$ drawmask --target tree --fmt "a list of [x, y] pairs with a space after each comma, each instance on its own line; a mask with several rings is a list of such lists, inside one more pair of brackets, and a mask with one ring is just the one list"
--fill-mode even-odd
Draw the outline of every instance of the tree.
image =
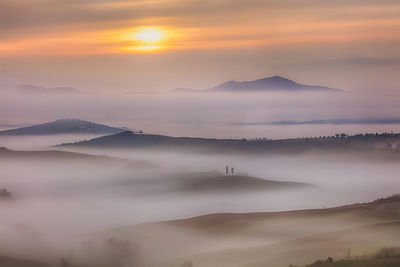
[[70, 267], [70, 265], [67, 259], [63, 258], [60, 260], [60, 266], [63, 267]]

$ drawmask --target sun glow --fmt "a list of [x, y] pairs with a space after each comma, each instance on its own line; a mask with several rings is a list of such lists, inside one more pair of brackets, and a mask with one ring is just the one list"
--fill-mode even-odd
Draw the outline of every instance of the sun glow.
[[167, 38], [167, 32], [160, 27], [142, 27], [136, 29], [127, 36], [127, 39], [131, 42], [131, 46], [124, 48], [127, 50], [134, 51], [138, 51], [149, 52], [165, 48], [165, 41]]
[[135, 39], [145, 43], [150, 43], [152, 44], [157, 43], [161, 41], [165, 38], [165, 34], [161, 29], [154, 27], [148, 27], [140, 29], [135, 35], [134, 34]]

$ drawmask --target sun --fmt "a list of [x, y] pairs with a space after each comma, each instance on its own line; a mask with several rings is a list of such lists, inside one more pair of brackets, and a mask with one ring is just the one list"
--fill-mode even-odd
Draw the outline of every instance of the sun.
[[172, 36], [177, 36], [171, 30], [165, 27], [157, 26], [144, 26], [142, 27], [132, 28], [124, 30], [121, 34], [121, 39], [128, 45], [121, 48], [125, 51], [138, 52], [151, 52], [160, 51], [168, 48], [169, 42]]
[[149, 45], [155, 44], [160, 42], [165, 38], [165, 34], [162, 29], [155, 27], [145, 27], [140, 29], [135, 33], [134, 38], [139, 41], [145, 43]]

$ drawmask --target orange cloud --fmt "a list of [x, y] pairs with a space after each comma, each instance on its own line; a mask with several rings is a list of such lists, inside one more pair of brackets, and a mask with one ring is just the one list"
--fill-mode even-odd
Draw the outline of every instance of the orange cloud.
[[[6, 0], [4, 7], [10, 9], [11, 15], [2, 19], [6, 22], [0, 28], [5, 33], [0, 43], [0, 54], [31, 54], [42, 55], [136, 53], [174, 51], [178, 50], [236, 48], [278, 46], [283, 44], [298, 45], [308, 44], [315, 45], [326, 42], [350, 42], [387, 41], [400, 39], [400, 4], [389, 3], [385, 5], [375, 4], [362, 5], [362, 2], [356, 1], [358, 5], [352, 5], [327, 3], [316, 6], [301, 7], [302, 1], [294, 1], [297, 5], [284, 1], [277, 4], [273, 1], [251, 1], [246, 5], [239, 1], [233, 0], [236, 5], [228, 6], [224, 9], [222, 4], [208, 0], [203, 2], [170, 0], [166, 2], [158, 0], [124, 1], [107, 2], [91, 0], [81, 6], [77, 6], [66, 0], [60, 0], [58, 9], [46, 4], [41, 10], [32, 6], [32, 11], [26, 10], [27, 14], [26, 18], [12, 16], [13, 1]], [[142, 27], [157, 27], [165, 32], [165, 39], [146, 44], [132, 37], [133, 33]], [[15, 0], [18, 4], [29, 3], [25, 0]], [[39, 0], [45, 4], [50, 0]]]

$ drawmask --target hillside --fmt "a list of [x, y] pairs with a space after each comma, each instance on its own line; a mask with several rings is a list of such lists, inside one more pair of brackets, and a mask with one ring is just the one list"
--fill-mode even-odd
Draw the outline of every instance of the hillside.
[[7, 160], [27, 161], [50, 162], [62, 162], [69, 161], [69, 163], [73, 163], [73, 162], [85, 164], [120, 165], [128, 167], [143, 168], [151, 168], [156, 166], [145, 161], [138, 161], [123, 159], [116, 158], [107, 156], [102, 156], [92, 155], [80, 153], [61, 151], [54, 150], [40, 151], [20, 151], [10, 150], [4, 147], [0, 147], [0, 159], [4, 161]]
[[124, 181], [124, 189], [129, 189], [129, 192], [135, 192], [135, 194], [142, 194], [144, 191], [146, 194], [153, 193], [186, 194], [189, 196], [207, 194], [220, 196], [223, 194], [245, 194], [257, 192], [274, 192], [278, 190], [299, 189], [311, 187], [315, 185], [288, 181], [282, 181], [266, 179], [250, 176], [246, 174], [230, 175], [225, 175], [217, 171], [210, 171], [206, 172], [177, 172], [158, 175], [134, 181]]
[[149, 266], [181, 266], [185, 262], [191, 261], [194, 266], [222, 266], [246, 266], [259, 267], [263, 266], [286, 267], [290, 264], [301, 266], [315, 261], [316, 258], [326, 258], [330, 256], [336, 259], [343, 259], [350, 249], [352, 255], [361, 255], [366, 252], [372, 253], [385, 246], [397, 246], [400, 241], [400, 202], [382, 204], [360, 204], [334, 208], [278, 212], [242, 213], [229, 213], [213, 214], [180, 220], [123, 227], [106, 232], [105, 235], [126, 240], [135, 240], [142, 250], [143, 255], [151, 258]]
[[236, 192], [245, 193], [251, 191], [263, 191], [306, 187], [311, 185], [309, 184], [293, 182], [287, 182], [268, 180], [256, 177], [254, 177], [242, 174], [234, 175], [223, 175], [222, 173], [214, 172], [203, 172], [201, 173], [190, 173], [174, 175], [169, 181], [178, 180], [178, 184], [176, 189], [182, 192], [196, 192], [200, 193], [209, 192], [219, 193], [230, 192]]
[[93, 122], [76, 119], [61, 119], [55, 121], [42, 124], [19, 128], [10, 130], [0, 131], [0, 136], [3, 135], [41, 135], [64, 134], [111, 134], [121, 132], [126, 130], [124, 129], [118, 128], [107, 126], [108, 125], [98, 124]]
[[186, 172], [156, 173], [151, 175], [147, 175], [136, 179], [127, 178], [119, 180], [115, 179], [112, 183], [107, 183], [102, 185], [109, 190], [114, 189], [125, 195], [133, 196], [152, 196], [156, 197], [160, 195], [174, 197], [188, 197], [215, 196], [219, 197], [226, 196], [243, 195], [255, 193], [267, 194], [279, 191], [290, 190], [298, 190], [307, 189], [315, 185], [288, 181], [283, 181], [259, 178], [246, 175], [225, 175], [216, 171], [209, 171], [207, 172]]
[[282, 139], [278, 140], [258, 139], [254, 140], [240, 139], [214, 139], [183, 137], [175, 137], [147, 134], [137, 134], [127, 131], [121, 133], [92, 139], [90, 140], [67, 144], [62, 144], [62, 146], [101, 148], [145, 149], [151, 149], [172, 150], [190, 152], [227, 153], [235, 152], [242, 153], [269, 153], [273, 152], [282, 153], [300, 153], [310, 151], [326, 151], [333, 152], [337, 151], [354, 152], [369, 152], [370, 155], [375, 154], [378, 158], [387, 154], [391, 157], [400, 156], [398, 145], [400, 142], [400, 134], [363, 134], [351, 136], [342, 135], [314, 138]]
[[126, 131], [124, 132], [92, 139], [87, 141], [83, 141], [71, 144], [62, 144], [62, 146], [91, 147], [127, 148], [161, 148], [178, 149], [187, 148], [189, 149], [195, 147], [199, 148], [204, 147], [206, 150], [213, 147], [220, 147], [224, 143], [230, 144], [235, 143], [240, 143], [240, 140], [231, 140], [207, 139], [201, 138], [179, 137], [173, 137], [149, 134], [137, 134], [130, 131]]

